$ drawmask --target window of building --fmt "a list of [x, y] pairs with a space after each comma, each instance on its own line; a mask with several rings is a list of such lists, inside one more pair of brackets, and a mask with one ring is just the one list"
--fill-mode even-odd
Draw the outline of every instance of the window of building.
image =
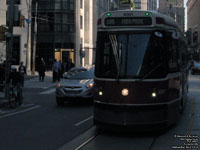
[[55, 24], [55, 32], [61, 32], [62, 31], [61, 24]]
[[68, 10], [69, 10], [70, 6], [69, 8], [70, 4], [69, 6], [69, 0], [63, 0], [63, 9]]
[[55, 9], [61, 9], [61, 0], [55, 0]]
[[83, 29], [83, 18], [84, 17], [80, 16], [80, 29]]
[[[21, 4], [21, 0], [13, 0], [15, 1], [14, 4], [16, 5], [20, 5]], [[10, 0], [6, 0], [6, 4], [9, 5], [10, 4]]]
[[[13, 25], [15, 27], [19, 27], [20, 23], [20, 18], [21, 12], [19, 10], [18, 15], [18, 19], [16, 20], [14, 20]], [[8, 12], [7, 10], [6, 13], [6, 19], [7, 17], [6, 21], [6, 25], [9, 26], [9, 21], [8, 17], [9, 19]]]
[[80, 0], [80, 7], [82, 10], [83, 6], [83, 0]]
[[12, 59], [12, 64], [15, 65], [19, 65], [20, 59], [20, 36], [14, 36], [13, 39], [13, 44]]
[[70, 0], [70, 10], [74, 10], [74, 0]]
[[62, 28], [63, 26], [63, 30], [61, 31], [65, 32], [68, 32], [69, 31], [68, 26], [67, 24], [63, 24]]
[[54, 21], [55, 19], [55, 23], [62, 23], [63, 18], [62, 20], [62, 14], [60, 13], [56, 13], [55, 16]]
[[68, 19], [68, 14], [63, 14], [63, 23], [68, 23], [69, 17]]
[[74, 25], [69, 25], [69, 32], [73, 33], [74, 31]]

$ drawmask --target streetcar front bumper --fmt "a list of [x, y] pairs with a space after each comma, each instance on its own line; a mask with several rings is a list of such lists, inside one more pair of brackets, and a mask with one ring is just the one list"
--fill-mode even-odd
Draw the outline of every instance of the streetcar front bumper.
[[176, 122], [180, 114], [179, 111], [179, 105], [180, 101], [179, 100], [175, 100], [175, 101], [168, 103], [162, 104], [140, 105], [132, 104], [122, 105], [101, 103], [97, 101], [94, 101], [94, 122], [97, 126], [106, 127], [111, 127], [111, 129], [114, 129], [114, 127], [124, 127], [128, 129], [132, 129], [138, 131], [143, 130], [141, 131], [158, 130], [163, 129], [169, 126], [175, 122]]

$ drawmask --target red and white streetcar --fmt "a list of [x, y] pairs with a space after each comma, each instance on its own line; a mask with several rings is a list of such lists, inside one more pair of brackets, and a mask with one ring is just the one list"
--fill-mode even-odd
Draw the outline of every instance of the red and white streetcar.
[[94, 123], [100, 127], [107, 126], [121, 126], [130, 127], [133, 129], [148, 127], [159, 129], [164, 128], [176, 122], [179, 117], [187, 98], [188, 86], [187, 52], [187, 46], [186, 39], [173, 18], [153, 11], [129, 10], [118, 10], [104, 13], [98, 20], [97, 43], [95, 69], [94, 105]]

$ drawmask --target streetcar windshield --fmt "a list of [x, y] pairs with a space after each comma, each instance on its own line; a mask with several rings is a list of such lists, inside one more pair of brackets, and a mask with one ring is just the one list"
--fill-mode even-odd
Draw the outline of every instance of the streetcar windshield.
[[165, 41], [162, 33], [158, 32], [118, 32], [98, 32], [97, 41], [96, 67], [95, 74], [97, 77], [118, 78], [139, 78], [141, 79], [145, 77], [149, 78], [156, 77], [154, 78], [162, 77], [166, 75], [166, 69], [164, 65], [165, 59], [165, 52], [164, 43]]

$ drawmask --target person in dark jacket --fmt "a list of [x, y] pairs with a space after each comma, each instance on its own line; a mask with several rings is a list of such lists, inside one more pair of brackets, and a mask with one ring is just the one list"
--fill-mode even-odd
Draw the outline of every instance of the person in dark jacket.
[[24, 77], [27, 73], [26, 72], [26, 68], [23, 64], [23, 62], [20, 62], [20, 65], [18, 69], [19, 72], [22, 76], [22, 87], [24, 87]]
[[45, 75], [45, 69], [46, 71], [45, 67], [46, 69], [45, 64], [43, 57], [42, 59], [41, 57], [39, 68], [38, 72], [39, 70], [39, 81], [42, 81], [43, 83]]
[[16, 67], [12, 67], [11, 70], [8, 80], [8, 84], [9, 83], [11, 82], [13, 86], [17, 86], [17, 85], [19, 82], [22, 86], [23, 84], [23, 77], [21, 73], [19, 72], [17, 72], [17, 68]]

